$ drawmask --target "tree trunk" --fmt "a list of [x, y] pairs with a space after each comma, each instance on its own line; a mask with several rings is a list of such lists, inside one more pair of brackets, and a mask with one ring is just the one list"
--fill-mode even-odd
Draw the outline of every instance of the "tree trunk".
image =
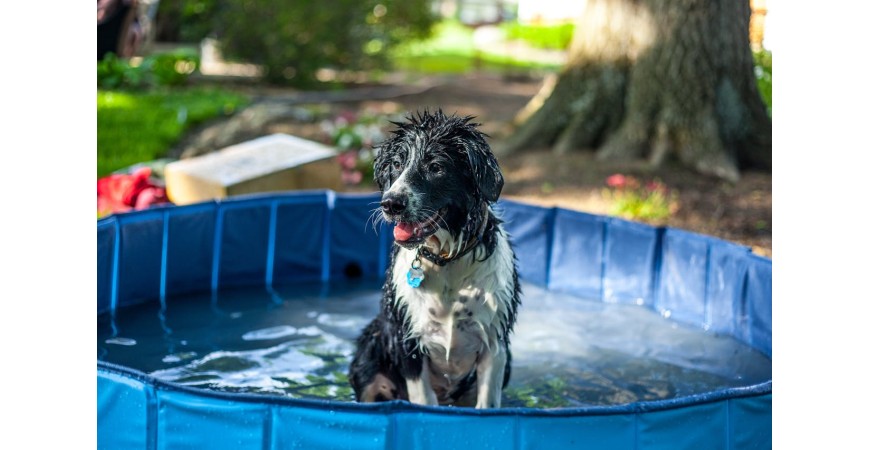
[[525, 119], [497, 151], [506, 154], [533, 147], [550, 146], [556, 154], [582, 149], [595, 148], [600, 159], [647, 159], [656, 166], [670, 157], [702, 173], [737, 182], [740, 168], [771, 168], [771, 121], [757, 88], [748, 31], [750, 9], [748, 0], [588, 0], [587, 7], [576, 27], [567, 62], [554, 85], [544, 87], [551, 93], [541, 92], [517, 117]]

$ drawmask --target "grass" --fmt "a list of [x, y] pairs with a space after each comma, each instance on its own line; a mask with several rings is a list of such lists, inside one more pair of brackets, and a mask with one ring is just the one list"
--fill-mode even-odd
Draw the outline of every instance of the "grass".
[[473, 31], [456, 20], [446, 20], [436, 23], [432, 30], [432, 35], [429, 39], [407, 42], [393, 52], [394, 57], [400, 58], [425, 56], [450, 55], [471, 57], [474, 52]]
[[148, 91], [99, 90], [97, 96], [97, 166], [98, 178], [138, 163], [155, 160], [165, 156], [172, 145], [178, 141], [184, 132], [192, 126], [218, 116], [230, 114], [248, 102], [247, 98], [242, 95], [223, 90], [204, 88], [194, 88], [188, 89], [177, 88]]
[[508, 72], [514, 70], [557, 70], [560, 65], [548, 64], [519, 60], [505, 56], [475, 49], [472, 29], [455, 20], [445, 20], [435, 25], [431, 38], [421, 41], [409, 42], [394, 50], [392, 56], [393, 63], [397, 69], [424, 73], [459, 74], [479, 70], [495, 72]]
[[445, 54], [398, 57], [394, 59], [395, 67], [400, 70], [434, 74], [461, 74], [479, 70], [487, 72], [495, 72], [504, 73], [514, 71], [549, 70], [557, 70], [560, 65], [523, 61], [492, 54], [482, 53], [476, 56]]
[[565, 50], [569, 47], [573, 34], [575, 26], [573, 23], [560, 24], [556, 25], [527, 25], [514, 22], [508, 22], [500, 26], [509, 39], [523, 40], [533, 47], [545, 49]]

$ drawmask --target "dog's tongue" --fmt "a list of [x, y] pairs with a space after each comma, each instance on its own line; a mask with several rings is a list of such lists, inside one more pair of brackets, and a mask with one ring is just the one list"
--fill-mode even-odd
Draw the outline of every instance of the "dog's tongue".
[[397, 223], [393, 231], [395, 240], [400, 241], [406, 241], [415, 235], [417, 224], [413, 223], [405, 222], [397, 222]]

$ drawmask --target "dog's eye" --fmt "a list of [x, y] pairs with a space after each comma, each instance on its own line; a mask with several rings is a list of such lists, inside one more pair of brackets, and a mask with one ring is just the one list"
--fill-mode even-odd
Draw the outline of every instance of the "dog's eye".
[[430, 172], [434, 174], [439, 174], [443, 172], [443, 168], [440, 164], [436, 163], [431, 163], [428, 167]]
[[394, 160], [392, 163], [392, 168], [397, 171], [400, 171], [402, 167], [402, 165], [400, 161]]

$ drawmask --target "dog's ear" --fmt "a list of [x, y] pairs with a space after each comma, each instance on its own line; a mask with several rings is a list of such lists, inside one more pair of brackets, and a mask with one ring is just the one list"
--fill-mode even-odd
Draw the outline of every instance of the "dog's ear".
[[476, 139], [466, 145], [466, 150], [471, 168], [477, 187], [483, 199], [489, 202], [495, 202], [499, 197], [504, 184], [504, 179], [496, 159], [489, 146], [481, 136], [480, 139]]

